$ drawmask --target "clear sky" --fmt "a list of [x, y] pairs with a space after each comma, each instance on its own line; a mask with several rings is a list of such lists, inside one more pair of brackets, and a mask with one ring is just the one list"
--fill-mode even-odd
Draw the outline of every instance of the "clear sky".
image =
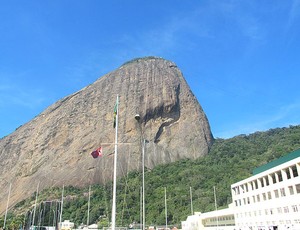
[[125, 62], [137, 57], [156, 56], [175, 62], [182, 72], [193, 92], [202, 106], [209, 120], [214, 137], [225, 138], [281, 127], [300, 124], [300, 0], [160, 0], [143, 1], [139, 0], [112, 0], [108, 1], [94, 0], [30, 0], [22, 1], [12, 0], [8, 1], [0, 0], [0, 137], [7, 135], [36, 116], [56, 101], [83, 88], [105, 74], [117, 68]]

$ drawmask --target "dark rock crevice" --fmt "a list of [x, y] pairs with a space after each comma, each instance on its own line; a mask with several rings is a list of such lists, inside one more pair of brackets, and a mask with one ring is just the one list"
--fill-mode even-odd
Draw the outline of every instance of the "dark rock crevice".
[[162, 123], [159, 128], [155, 136], [154, 143], [158, 143], [160, 141], [159, 139], [161, 135], [163, 132], [164, 128], [173, 124], [179, 120], [180, 116], [180, 101], [179, 97], [180, 93], [180, 83], [176, 88], [175, 90], [176, 94], [176, 103], [170, 108], [170, 112], [166, 113], [164, 113], [160, 116], [163, 118], [167, 118], [172, 119]]

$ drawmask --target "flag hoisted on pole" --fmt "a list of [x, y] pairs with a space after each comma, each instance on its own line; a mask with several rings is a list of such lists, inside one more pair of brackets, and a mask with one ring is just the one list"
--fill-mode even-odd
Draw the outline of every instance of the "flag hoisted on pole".
[[91, 153], [92, 157], [94, 158], [98, 158], [100, 156], [101, 158], [102, 154], [102, 148], [100, 145], [100, 147], [96, 149], [96, 150]]
[[116, 103], [114, 107], [114, 118], [113, 127], [116, 128], [117, 119], [118, 111], [118, 102], [119, 104], [118, 100], [118, 96], [117, 94], [117, 99]]
[[118, 116], [119, 110], [118, 112], [119, 102], [119, 95], [117, 95], [116, 103], [114, 109], [114, 125], [113, 125], [115, 129], [115, 146], [114, 163], [113, 188], [113, 193], [112, 212], [112, 230], [115, 230], [116, 210], [116, 185], [117, 175], [116, 171], [117, 167], [117, 149], [118, 139], [117, 135], [118, 131]]

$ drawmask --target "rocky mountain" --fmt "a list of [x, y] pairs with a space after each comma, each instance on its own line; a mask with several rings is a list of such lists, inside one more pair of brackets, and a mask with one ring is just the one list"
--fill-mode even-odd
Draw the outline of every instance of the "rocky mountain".
[[[5, 211], [9, 183], [12, 183], [10, 206], [30, 196], [37, 188], [41, 190], [49, 187], [66, 185], [85, 186], [91, 183], [104, 183], [112, 179], [113, 167], [115, 132], [113, 125], [114, 115], [113, 113], [117, 95], [119, 95], [118, 150], [118, 177], [123, 176], [129, 171], [141, 169], [141, 154], [143, 139], [147, 140], [145, 146], [145, 166], [150, 169], [157, 165], [172, 162], [184, 158], [195, 159], [207, 154], [212, 143], [213, 139], [207, 118], [196, 98], [191, 91], [182, 74], [175, 63], [156, 57], [138, 58], [126, 63], [119, 68], [101, 77], [95, 82], [79, 91], [56, 102], [29, 122], [20, 127], [16, 131], [0, 140], [0, 201], [0, 214]], [[91, 156], [91, 152], [101, 146], [103, 150], [103, 156], [95, 159]], [[139, 122], [134, 118], [137, 113], [141, 116]]]

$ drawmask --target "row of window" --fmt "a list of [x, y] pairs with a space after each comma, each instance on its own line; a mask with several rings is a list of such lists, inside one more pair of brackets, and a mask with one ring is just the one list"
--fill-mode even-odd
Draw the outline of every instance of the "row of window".
[[223, 221], [234, 220], [234, 215], [229, 215], [225, 216], [215, 217], [205, 219], [205, 223], [220, 221]]
[[233, 189], [233, 193], [236, 195], [250, 191], [252, 191], [263, 187], [268, 186], [271, 184], [275, 184], [280, 182], [284, 180], [287, 180], [293, 178], [298, 177], [300, 173], [300, 167], [299, 162], [296, 166], [296, 164], [286, 168], [270, 174], [252, 181], [238, 186], [234, 188]]
[[262, 209], [255, 211], [249, 212], [237, 213], [236, 216], [237, 220], [239, 218], [250, 217], [263, 216], [270, 215], [279, 214], [300, 212], [300, 204], [296, 205], [296, 204], [294, 205], [281, 207], [275, 208]]
[[[278, 225], [278, 222], [281, 225], [285, 225], [300, 224], [300, 219], [295, 219], [293, 220], [287, 220], [271, 221], [267, 221], [266, 224], [268, 226], [274, 226]], [[260, 221], [256, 222], [248, 222], [240, 224], [237, 224], [237, 226], [255, 226], [259, 228], [257, 229], [268, 229], [270, 228], [265, 228], [265, 223], [263, 222], [259, 222]], [[288, 226], [285, 227], [289, 228]]]
[[246, 197], [242, 199], [239, 199], [235, 200], [235, 206], [241, 206], [245, 205], [252, 204], [263, 201], [270, 200], [273, 198], [285, 197], [285, 196], [289, 195], [300, 194], [300, 184], [296, 184], [295, 186], [289, 186], [286, 188], [274, 189], [276, 190], [266, 192], [261, 194], [254, 195], [250, 197]]
[[208, 219], [203, 220], [203, 225], [207, 227], [220, 226], [231, 226], [235, 225], [235, 221], [233, 213], [232, 215], [231, 215], [216, 217], [206, 218]]

